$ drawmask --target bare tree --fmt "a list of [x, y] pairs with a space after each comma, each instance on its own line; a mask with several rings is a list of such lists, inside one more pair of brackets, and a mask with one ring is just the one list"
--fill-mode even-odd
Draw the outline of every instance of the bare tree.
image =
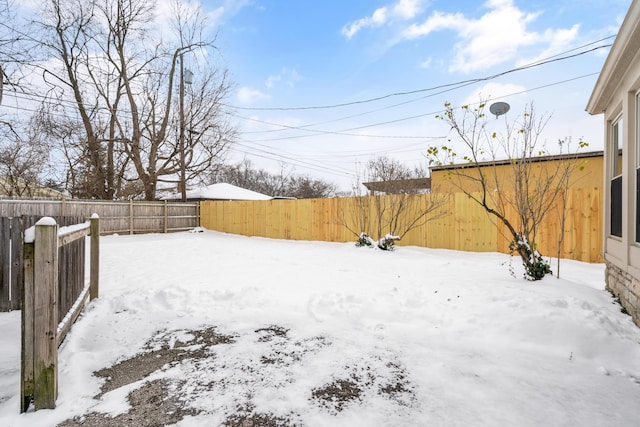
[[307, 175], [305, 176], [296, 175], [291, 177], [288, 182], [288, 188], [285, 194], [290, 197], [294, 197], [299, 199], [314, 198], [322, 198], [333, 197], [336, 192], [336, 185], [319, 179], [314, 179]]
[[26, 36], [8, 23], [17, 23], [14, 7], [14, 2], [9, 0], [0, 0], [0, 21], [6, 24], [0, 27], [0, 103], [1, 105], [5, 88], [14, 88], [18, 86], [18, 82], [17, 72], [24, 61], [27, 50], [24, 43]]
[[49, 95], [61, 105], [68, 106], [67, 101], [73, 102], [73, 112], [77, 114], [82, 127], [84, 148], [81, 153], [87, 158], [85, 174], [87, 197], [105, 199], [110, 194], [105, 177], [104, 156], [100, 133], [97, 124], [100, 105], [87, 77], [86, 65], [89, 61], [96, 31], [95, 19], [96, 5], [94, 1], [74, 0], [49, 0], [42, 3], [41, 19], [33, 24], [37, 27], [34, 33], [40, 35], [39, 45], [44, 59], [54, 56], [60, 69], [44, 67], [43, 74], [45, 81], [50, 87]]
[[226, 70], [213, 69], [206, 71], [204, 75], [195, 78], [185, 96], [186, 112], [186, 123], [184, 141], [182, 146], [179, 138], [169, 139], [168, 147], [170, 152], [164, 156], [162, 160], [170, 160], [164, 167], [163, 171], [168, 175], [167, 179], [159, 177], [158, 181], [171, 182], [176, 182], [175, 177], [170, 172], [183, 169], [185, 182], [204, 182], [206, 173], [218, 168], [228, 147], [237, 136], [237, 130], [228, 120], [223, 108], [223, 102], [230, 92], [230, 85]]
[[386, 182], [404, 180], [417, 177], [414, 172], [410, 168], [398, 161], [385, 156], [381, 156], [376, 158], [369, 160], [366, 167], [366, 179], [370, 181], [382, 181]]
[[400, 239], [412, 230], [440, 217], [445, 213], [442, 209], [447, 196], [441, 193], [434, 193], [430, 195], [420, 194], [420, 190], [414, 187], [405, 185], [407, 181], [415, 178], [420, 169], [412, 170], [399, 162], [384, 156], [368, 161], [364, 175], [365, 181], [382, 183], [385, 195], [378, 191], [371, 194], [364, 193], [360, 182], [354, 187], [354, 197], [355, 207], [349, 212], [341, 212], [341, 223], [353, 234], [358, 237], [358, 244], [370, 246], [374, 242], [382, 249], [390, 249], [394, 246], [393, 242]]
[[37, 129], [31, 124], [26, 130], [18, 131], [12, 126], [6, 125], [0, 128], [0, 192], [4, 195], [14, 197], [29, 197], [45, 195], [47, 192], [43, 185], [48, 176], [49, 147], [37, 135]]
[[[155, 199], [158, 181], [178, 182], [181, 175], [184, 181], [198, 181], [205, 170], [215, 164], [235, 137], [235, 128], [227, 121], [222, 102], [231, 89], [226, 70], [214, 66], [210, 59], [215, 51], [215, 38], [204, 37], [205, 22], [197, 8], [183, 6], [180, 1], [173, 1], [174, 37], [154, 33], [154, 14], [157, 3], [149, 0], [48, 0], [42, 7], [42, 12], [34, 33], [42, 35], [39, 45], [41, 58], [56, 60], [33, 62], [42, 68], [50, 100], [56, 100], [61, 110], [57, 114], [76, 119], [60, 121], [71, 127], [65, 132], [59, 126], [46, 126], [61, 138], [59, 144], [68, 144], [72, 139], [76, 145], [59, 147], [68, 158], [68, 168], [80, 167], [81, 174], [70, 169], [69, 174], [74, 181], [70, 187], [86, 189], [84, 196], [94, 198], [144, 197], [149, 200]], [[185, 65], [179, 61], [189, 52], [195, 58], [193, 64], [201, 69], [193, 88], [183, 96], [176, 96], [178, 68]], [[186, 125], [178, 126], [177, 100], [187, 103]]]
[[127, 116], [118, 115], [117, 124], [121, 134], [125, 136], [125, 150], [144, 189], [144, 197], [148, 200], [154, 199], [158, 181], [184, 173], [192, 179], [201, 175], [229, 145], [235, 136], [234, 128], [226, 121], [222, 109], [222, 100], [228, 95], [230, 88], [226, 72], [209, 69], [204, 75], [197, 90], [191, 91], [186, 145], [181, 136], [174, 137], [184, 130], [180, 125], [178, 133], [174, 132], [176, 123], [174, 92], [177, 68], [185, 53], [215, 49], [214, 40], [203, 38], [202, 33], [205, 23], [197, 12], [190, 13], [178, 2], [174, 2], [178, 46], [158, 45], [154, 51], [140, 48], [136, 50], [135, 30], [142, 31], [153, 3], [145, 0], [112, 0], [107, 4], [116, 5], [104, 10], [109, 27], [109, 44], [105, 52], [111, 64], [121, 79], [127, 105]]
[[[492, 131], [488, 128], [485, 113], [485, 103], [481, 102], [477, 107], [463, 106], [459, 114], [449, 103], [445, 104], [445, 114], [436, 117], [449, 125], [458, 142], [462, 143], [464, 151], [460, 156], [452, 146], [431, 147], [427, 150], [431, 165], [453, 164], [461, 160], [460, 166], [450, 170], [450, 182], [472, 200], [482, 206], [489, 215], [504, 225], [507, 230], [511, 249], [521, 257], [525, 270], [525, 276], [531, 280], [539, 280], [552, 271], [537, 249], [537, 230], [560, 196], [575, 166], [569, 162], [548, 163], [544, 168], [535, 168], [535, 157], [545, 153], [539, 139], [550, 117], [536, 117], [533, 106], [528, 106], [520, 117], [512, 123], [505, 121], [505, 132]], [[500, 157], [507, 158], [511, 174], [504, 178], [498, 175], [498, 169], [492, 162]], [[509, 215], [510, 210], [516, 212], [515, 219]], [[489, 163], [484, 159], [489, 156]]]

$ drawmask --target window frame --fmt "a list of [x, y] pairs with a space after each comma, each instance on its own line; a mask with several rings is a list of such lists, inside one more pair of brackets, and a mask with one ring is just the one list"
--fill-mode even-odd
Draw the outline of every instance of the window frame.
[[611, 156], [610, 163], [610, 208], [609, 235], [622, 238], [623, 204], [622, 179], [624, 158], [623, 157], [624, 135], [623, 130], [624, 123], [622, 114], [620, 114], [610, 123], [610, 137], [609, 144]]
[[635, 187], [635, 242], [640, 244], [640, 91], [637, 91], [635, 98], [635, 152], [635, 169], [634, 167], [635, 174], [632, 173], [631, 179], [634, 183]]

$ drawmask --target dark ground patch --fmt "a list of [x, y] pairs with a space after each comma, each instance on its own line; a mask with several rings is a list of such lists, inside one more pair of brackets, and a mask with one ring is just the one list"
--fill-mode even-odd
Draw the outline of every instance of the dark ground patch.
[[[95, 399], [100, 399], [104, 394], [130, 384], [143, 380], [153, 373], [166, 370], [184, 362], [193, 362], [198, 368], [211, 369], [211, 364], [206, 363], [216, 357], [216, 346], [220, 344], [234, 345], [236, 337], [217, 333], [216, 327], [207, 327], [199, 330], [159, 331], [145, 344], [143, 352], [94, 373], [97, 377], [106, 379]], [[58, 427], [86, 426], [91, 427], [124, 426], [147, 427], [175, 424], [187, 416], [196, 416], [203, 413], [189, 407], [181, 397], [187, 380], [158, 379], [145, 382], [126, 397], [132, 408], [128, 412], [112, 417], [103, 413], [92, 412], [63, 422]], [[375, 393], [404, 406], [413, 400], [413, 392], [404, 369], [396, 360], [386, 363], [383, 372], [376, 372], [368, 367], [351, 370], [345, 368], [346, 375], [311, 390], [308, 400], [334, 415], [346, 409], [351, 405], [361, 402], [366, 393]], [[305, 356], [331, 344], [322, 336], [295, 341], [290, 338], [288, 329], [275, 325], [254, 330], [257, 337], [255, 343], [265, 348], [258, 364], [241, 365], [243, 374], [250, 373], [250, 377], [260, 378], [264, 369], [283, 369], [300, 362]], [[238, 408], [224, 419], [223, 427], [290, 427], [303, 425], [299, 420], [299, 415], [293, 412], [285, 417], [255, 411], [252, 402], [251, 383], [245, 396], [239, 396]], [[224, 388], [224, 382], [191, 384], [191, 389], [210, 390], [215, 386]], [[188, 338], [181, 342], [179, 336]]]
[[297, 427], [301, 425], [292, 421], [292, 419], [287, 417], [277, 417], [272, 414], [256, 413], [252, 407], [243, 407], [238, 409], [235, 413], [226, 418], [225, 422], [223, 424], [224, 427]]
[[128, 394], [128, 398], [132, 410], [114, 417], [110, 417], [102, 413], [92, 412], [84, 416], [71, 419], [59, 424], [58, 427], [72, 427], [76, 426], [93, 427], [117, 426], [124, 427], [154, 427], [175, 424], [188, 415], [196, 415], [193, 410], [183, 408], [177, 397], [170, 394], [170, 383], [165, 380], [152, 380]]
[[356, 381], [349, 379], [338, 379], [320, 388], [314, 389], [312, 392], [312, 396], [324, 407], [335, 413], [340, 412], [350, 403], [356, 401], [360, 401], [363, 391]]
[[[169, 346], [171, 333], [163, 332], [159, 333], [146, 343], [145, 347], [148, 351], [137, 355], [132, 358], [122, 361], [108, 368], [103, 369], [94, 373], [97, 377], [106, 378], [100, 392], [95, 398], [99, 398], [104, 394], [123, 386], [139, 381], [168, 364], [169, 365], [189, 359], [201, 359], [209, 356], [208, 351], [209, 347], [220, 344], [229, 344], [233, 342], [234, 337], [218, 334], [215, 328], [211, 327], [200, 330], [187, 331], [193, 338], [185, 342], [176, 340], [173, 346]], [[160, 349], [151, 351], [159, 343]]]

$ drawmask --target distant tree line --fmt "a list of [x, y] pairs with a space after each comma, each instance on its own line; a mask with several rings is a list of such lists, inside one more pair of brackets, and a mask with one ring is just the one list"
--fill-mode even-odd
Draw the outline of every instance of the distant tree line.
[[216, 171], [209, 175], [208, 182], [213, 183], [224, 182], [271, 196], [286, 197], [292, 197], [300, 199], [309, 198], [319, 198], [332, 197], [336, 195], [336, 186], [332, 183], [302, 175], [295, 174], [281, 166], [279, 173], [271, 173], [263, 169], [256, 169], [250, 160], [245, 160], [236, 164], [220, 166]]

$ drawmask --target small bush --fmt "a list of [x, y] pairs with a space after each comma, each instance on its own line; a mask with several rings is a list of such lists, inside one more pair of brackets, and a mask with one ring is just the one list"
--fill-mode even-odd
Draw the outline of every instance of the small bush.
[[364, 232], [361, 232], [356, 243], [357, 248], [358, 247], [365, 247], [363, 246], [371, 247], [375, 244], [374, 240]]
[[393, 234], [389, 233], [382, 238], [378, 241], [377, 247], [382, 250], [390, 251], [394, 249], [395, 247], [395, 242], [396, 240], [400, 240], [400, 236], [391, 235]]

